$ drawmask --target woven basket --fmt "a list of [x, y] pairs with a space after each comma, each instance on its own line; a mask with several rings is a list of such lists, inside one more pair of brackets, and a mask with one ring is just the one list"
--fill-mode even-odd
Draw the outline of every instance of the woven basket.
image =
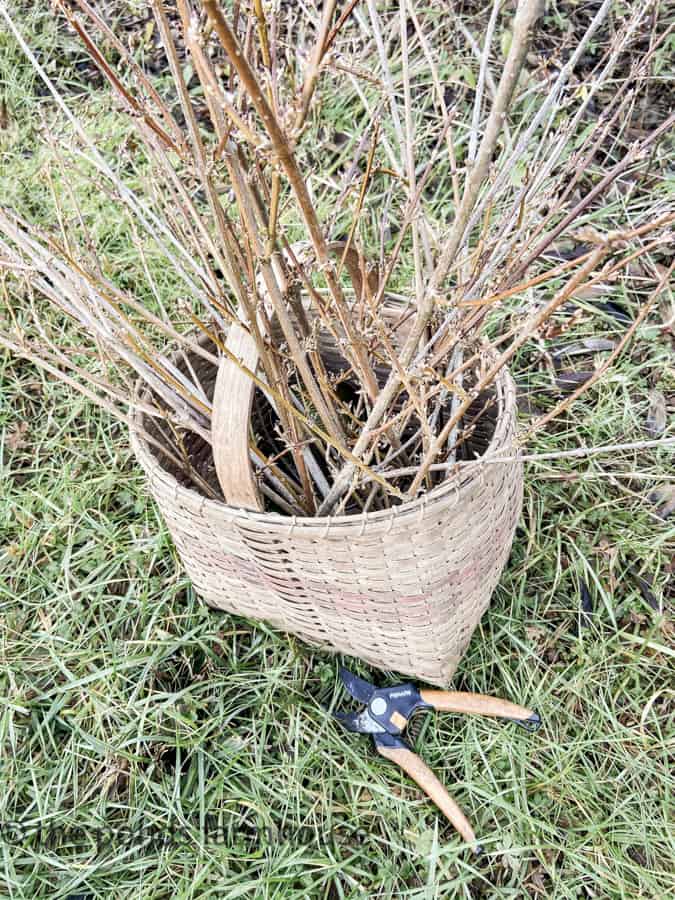
[[[188, 574], [199, 594], [211, 607], [265, 621], [308, 642], [361, 658], [376, 667], [404, 673], [429, 683], [444, 685], [450, 681], [497, 583], [509, 553], [522, 502], [522, 465], [519, 461], [466, 467], [416, 501], [359, 516], [292, 518], [275, 513], [253, 512], [202, 496], [143, 438], [132, 432], [132, 447], [148, 478], [149, 487], [165, 519]], [[509, 373], [503, 370], [496, 383], [496, 424], [486, 453], [511, 456], [515, 427], [515, 389]], [[216, 490], [218, 485], [210, 446], [196, 435], [189, 449], [192, 464]], [[212, 398], [217, 369], [197, 355], [189, 360], [207, 395]], [[138, 412], [137, 420], [155, 439], [170, 440], [157, 424]]]

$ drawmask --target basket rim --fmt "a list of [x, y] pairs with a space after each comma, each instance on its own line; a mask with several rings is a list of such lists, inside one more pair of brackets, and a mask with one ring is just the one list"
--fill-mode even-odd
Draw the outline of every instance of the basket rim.
[[[300, 517], [269, 511], [255, 511], [204, 496], [193, 488], [181, 484], [161, 463], [139, 431], [130, 428], [130, 443], [136, 456], [149, 477], [160, 476], [162, 481], [169, 485], [175, 501], [183, 501], [189, 508], [198, 505], [202, 512], [212, 511], [218, 515], [229, 513], [245, 519], [252, 524], [277, 528], [281, 525], [304, 530], [324, 530], [337, 526], [363, 529], [369, 524], [381, 524], [411, 514], [421, 515], [453, 493], [457, 494], [477, 479], [484, 477], [484, 465], [495, 451], [504, 451], [509, 423], [516, 410], [516, 395], [515, 384], [508, 368], [504, 367], [496, 378], [498, 412], [495, 430], [483, 455], [472, 464], [449, 475], [429, 492], [399, 505], [366, 513]], [[140, 377], [136, 383], [135, 397], [142, 400], [148, 395], [148, 388]], [[142, 427], [144, 414], [137, 406], [132, 412], [132, 421]], [[519, 447], [511, 447], [515, 463], [522, 453]]]

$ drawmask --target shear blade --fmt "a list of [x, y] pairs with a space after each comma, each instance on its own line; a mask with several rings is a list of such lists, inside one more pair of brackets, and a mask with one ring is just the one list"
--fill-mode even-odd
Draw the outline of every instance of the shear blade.
[[340, 666], [339, 673], [342, 681], [346, 689], [352, 697], [362, 703], [367, 704], [375, 690], [374, 686], [358, 676], [352, 673], [343, 666]]
[[346, 713], [336, 712], [332, 715], [348, 730], [359, 733], [380, 734], [385, 732], [384, 727], [370, 717], [366, 709], [358, 713]]

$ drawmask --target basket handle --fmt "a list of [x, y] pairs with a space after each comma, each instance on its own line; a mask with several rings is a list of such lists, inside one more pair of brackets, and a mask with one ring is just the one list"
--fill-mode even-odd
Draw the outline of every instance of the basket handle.
[[[212, 448], [216, 472], [225, 500], [229, 505], [254, 511], [263, 511], [263, 505], [251, 462], [249, 448], [249, 428], [255, 385], [251, 378], [233, 360], [232, 355], [249, 371], [256, 372], [259, 360], [259, 353], [253, 337], [239, 323], [233, 323], [228, 332], [225, 345], [229, 355], [221, 356], [214, 391], [211, 427]], [[361, 298], [363, 290], [363, 273], [366, 273], [369, 289], [373, 295], [378, 289], [378, 274], [375, 267], [368, 268], [361, 253], [351, 246], [345, 254], [346, 241], [335, 241], [328, 244], [329, 251], [338, 258], [342, 257], [357, 297]]]
[[[216, 472], [226, 503], [233, 506], [260, 512], [263, 507], [249, 455], [249, 428], [255, 385], [253, 381], [228, 355], [221, 357], [214, 390], [211, 426], [212, 448]], [[226, 341], [226, 349], [250, 371], [256, 372], [259, 356], [257, 346], [252, 336], [239, 323], [233, 323], [229, 329]]]

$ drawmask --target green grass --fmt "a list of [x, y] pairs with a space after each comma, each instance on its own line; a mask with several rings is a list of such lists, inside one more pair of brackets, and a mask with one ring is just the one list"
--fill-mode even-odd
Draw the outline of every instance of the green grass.
[[[275, 897], [444, 896], [524, 896], [532, 884], [543, 884], [543, 897], [584, 897], [585, 886], [612, 897], [666, 897], [673, 847], [668, 835], [669, 780], [668, 725], [671, 712], [667, 622], [645, 603], [633, 574], [657, 574], [654, 594], [659, 597], [669, 529], [652, 521], [649, 504], [579, 475], [597, 466], [584, 463], [568, 471], [577, 481], [528, 480], [523, 520], [509, 567], [455, 680], [459, 688], [495, 693], [535, 705], [545, 717], [544, 729], [532, 737], [511, 726], [439, 715], [424, 722], [417, 748], [448, 785], [477, 828], [487, 854], [477, 864], [423, 796], [395, 768], [376, 757], [367, 738], [343, 734], [321, 705], [342, 702], [333, 658], [238, 618], [208, 611], [193, 594], [118, 426], [22, 364], [7, 359], [2, 372], [5, 436], [28, 421], [24, 445], [5, 453], [2, 511], [2, 782], [8, 787], [0, 802], [0, 820], [23, 822], [27, 832], [16, 847], [3, 845], [7, 897], [63, 897], [83, 891], [96, 897], [235, 896]], [[128, 835], [145, 825], [164, 834], [173, 823], [186, 843], [161, 849], [140, 845]], [[579, 624], [579, 578], [587, 581], [595, 604], [588, 624]], [[59, 848], [30, 831], [40, 826], [64, 834]], [[616, 397], [607, 397], [604, 415], [617, 410]], [[220, 832], [209, 840], [203, 832], [217, 821]]]
[[[347, 702], [337, 682], [337, 660], [262, 625], [206, 609], [186, 580], [166, 528], [146, 491], [123, 427], [27, 363], [5, 356], [0, 359], [0, 747], [1, 898], [21, 898], [315, 898], [665, 898], [673, 893], [672, 773], [672, 625], [667, 596], [675, 542], [672, 520], [658, 520], [648, 494], [672, 472], [672, 455], [654, 450], [529, 465], [523, 514], [509, 565], [455, 679], [456, 688], [498, 694], [539, 708], [545, 725], [537, 735], [492, 722], [436, 714], [422, 721], [416, 748], [447, 785], [476, 828], [486, 854], [477, 861], [412, 782], [375, 753], [368, 738], [344, 733], [324, 709]], [[672, 391], [674, 376], [666, 338], [652, 325], [643, 329], [621, 363], [570, 415], [537, 439], [532, 449], [543, 452], [642, 439], [650, 388]], [[48, 195], [31, 193], [40, 159], [15, 156], [31, 135], [26, 111], [35, 86], [6, 42], [2, 70], [15, 130], [2, 146], [2, 184], [47, 215]], [[548, 376], [539, 370], [536, 346], [520, 353], [513, 370], [545, 406]], [[593, 317], [581, 322], [571, 337], [619, 333], [617, 322]], [[73, 100], [90, 106], [94, 127], [107, 127], [100, 94]], [[119, 263], [131, 252], [111, 222], [110, 256]], [[347, 659], [366, 676], [393, 684], [400, 676], [376, 674]], [[593, 610], [581, 613], [582, 582], [588, 587]], [[66, 39], [47, 30], [48, 50]], [[94, 199], [87, 212], [100, 215]]]

